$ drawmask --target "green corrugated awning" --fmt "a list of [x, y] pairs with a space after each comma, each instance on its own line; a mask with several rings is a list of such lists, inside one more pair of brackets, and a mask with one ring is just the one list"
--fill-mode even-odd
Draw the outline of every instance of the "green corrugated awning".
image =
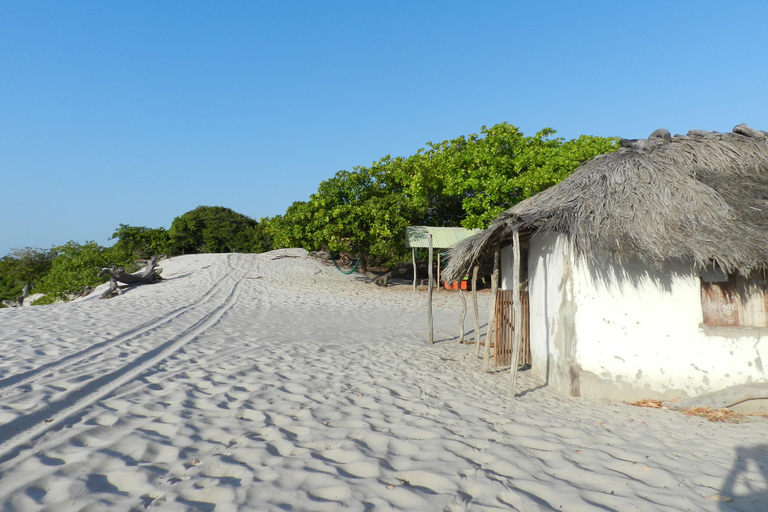
[[427, 232], [432, 235], [434, 249], [447, 249], [453, 247], [466, 238], [480, 232], [480, 229], [467, 229], [459, 227], [441, 227], [419, 226], [411, 226], [406, 228], [406, 248], [428, 248]]

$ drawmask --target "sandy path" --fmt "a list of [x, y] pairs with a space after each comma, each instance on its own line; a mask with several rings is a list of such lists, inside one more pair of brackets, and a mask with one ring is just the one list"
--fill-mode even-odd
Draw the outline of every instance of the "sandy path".
[[435, 347], [425, 344], [423, 294], [404, 289], [378, 289], [302, 256], [304, 251], [289, 250], [258, 255], [205, 255], [177, 258], [163, 264], [168, 282], [138, 288], [110, 301], [87, 300], [65, 305], [0, 311], [0, 342], [4, 348], [0, 366], [0, 500], [5, 510], [509, 510], [764, 510], [768, 497], [768, 421], [761, 419], [742, 424], [717, 424], [671, 412], [601, 404], [559, 396], [522, 374], [523, 396], [513, 401], [506, 396], [503, 377], [478, 373], [479, 362], [454, 340], [461, 306], [457, 294], [437, 295]]

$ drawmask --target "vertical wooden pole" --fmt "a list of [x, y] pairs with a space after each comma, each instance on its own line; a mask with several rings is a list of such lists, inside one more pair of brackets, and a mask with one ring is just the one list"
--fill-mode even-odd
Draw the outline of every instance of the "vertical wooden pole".
[[473, 268], [471, 287], [472, 285], [472, 295], [474, 318], [475, 343], [476, 353], [476, 357], [479, 357], [480, 353], [480, 335], [479, 316], [478, 305], [477, 282], [478, 274], [480, 266], [477, 263]]
[[459, 343], [464, 343], [465, 329], [464, 329], [467, 310], [467, 302], [462, 287], [463, 279], [464, 275], [462, 273], [460, 280], [458, 284], [458, 289], [459, 293], [462, 303], [462, 311], [460, 321], [460, 332]]
[[438, 247], [437, 256], [437, 286], [438, 292], [442, 286], [441, 279], [441, 253]]
[[510, 372], [509, 392], [511, 397], [515, 398], [518, 363], [522, 339], [522, 308], [520, 294], [520, 264], [520, 250], [519, 233], [516, 229], [513, 233], [513, 293], [514, 321], [513, 344], [512, 358]]
[[416, 253], [416, 249], [414, 246], [412, 249], [413, 272], [413, 291], [416, 292], [417, 290], [417, 272]]
[[499, 270], [500, 250], [500, 245], [497, 241], [494, 248], [494, 262], [491, 287], [491, 299], [488, 325], [486, 333], [485, 348], [483, 363], [484, 370], [487, 370], [489, 366], [490, 352], [490, 347], [493, 334], [495, 334], [495, 316], [496, 302], [498, 287]]
[[428, 306], [429, 342], [430, 344], [434, 344], [433, 318], [432, 305], [433, 283], [433, 254], [432, 235], [428, 233], [427, 235], [428, 239], [429, 260], [428, 273], [428, 277], [429, 281], [427, 298]]

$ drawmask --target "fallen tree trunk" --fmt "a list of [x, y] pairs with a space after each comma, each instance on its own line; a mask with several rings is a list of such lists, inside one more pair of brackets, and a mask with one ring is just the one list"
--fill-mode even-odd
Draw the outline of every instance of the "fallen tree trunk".
[[725, 408], [750, 400], [768, 399], [768, 383], [752, 383], [732, 386], [722, 390], [694, 397], [683, 399], [677, 402], [662, 401], [662, 404], [672, 409], [679, 410], [686, 410], [692, 407], [710, 407], [713, 409]]
[[24, 301], [28, 295], [30, 290], [30, 285], [28, 282], [24, 287], [22, 291], [22, 295], [18, 296], [15, 302], [7, 300], [3, 300], [3, 304], [7, 307], [21, 307], [24, 305]]
[[392, 270], [382, 275], [373, 274], [375, 273], [368, 271], [364, 272], [364, 275], [377, 285], [386, 287], [388, 284], [389, 278], [393, 276], [396, 271]]
[[111, 298], [115, 293], [119, 294], [121, 293], [118, 282], [129, 286], [154, 283], [163, 279], [161, 275], [162, 269], [157, 267], [157, 257], [153, 257], [147, 265], [141, 272], [130, 274], [125, 272], [122, 267], [103, 268], [97, 276], [101, 277], [108, 274], [111, 278], [109, 288], [99, 298]]

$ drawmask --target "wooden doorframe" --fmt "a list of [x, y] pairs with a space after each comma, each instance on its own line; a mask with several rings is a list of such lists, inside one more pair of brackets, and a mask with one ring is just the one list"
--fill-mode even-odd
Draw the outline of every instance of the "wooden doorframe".
[[[494, 341], [494, 367], [509, 367], [511, 363], [513, 341], [514, 337], [514, 321], [513, 290], [498, 290], [496, 298], [494, 321], [495, 332]], [[521, 278], [520, 297], [522, 313], [522, 331], [520, 352], [517, 365], [532, 365], [530, 342], [530, 315], [528, 277], [528, 248], [524, 246], [521, 250]]]

